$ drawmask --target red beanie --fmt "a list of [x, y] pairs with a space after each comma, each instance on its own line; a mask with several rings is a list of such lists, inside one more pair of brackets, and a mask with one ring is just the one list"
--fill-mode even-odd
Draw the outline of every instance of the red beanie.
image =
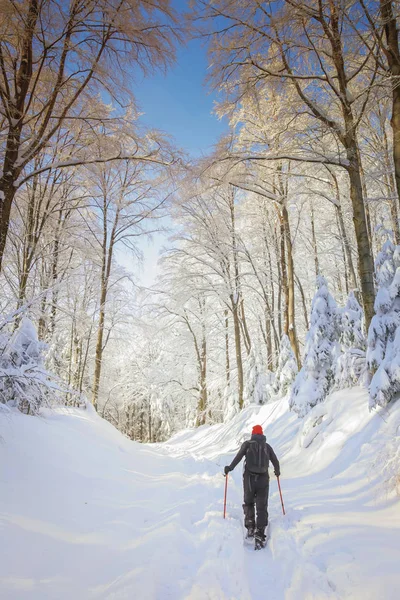
[[263, 434], [263, 430], [261, 425], [255, 425], [252, 430], [252, 434]]

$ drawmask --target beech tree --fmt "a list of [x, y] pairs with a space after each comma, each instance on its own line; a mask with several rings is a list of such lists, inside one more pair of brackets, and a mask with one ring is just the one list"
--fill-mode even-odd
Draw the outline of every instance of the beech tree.
[[[261, 4], [255, 1], [240, 4], [225, 0], [215, 2], [199, 2], [200, 16], [210, 24], [212, 37], [210, 49], [213, 59], [213, 78], [227, 99], [227, 108], [240, 102], [245, 95], [261, 88], [262, 93], [268, 95], [280, 85], [289, 89], [289, 96], [297, 99], [288, 109], [291, 131], [296, 131], [295, 124], [300, 126], [297, 149], [292, 152], [278, 151], [272, 146], [267, 153], [255, 147], [253, 153], [243, 156], [243, 160], [289, 159], [332, 165], [344, 169], [348, 174], [358, 255], [358, 264], [366, 324], [370, 323], [373, 313], [374, 296], [373, 261], [368, 231], [357, 130], [367, 109], [372, 87], [377, 77], [377, 65], [373, 57], [377, 50], [374, 46], [367, 54], [359, 31], [355, 32], [352, 26], [348, 24], [349, 13], [353, 23], [361, 9], [357, 4], [347, 5], [329, 1], [305, 4], [296, 0], [272, 1]], [[304, 127], [313, 135], [313, 145], [302, 146]]]
[[[0, 165], [0, 270], [9, 228], [11, 210], [18, 189], [29, 179], [35, 176], [35, 158], [51, 144], [60, 129], [74, 130], [76, 123], [85, 123], [90, 128], [110, 120], [110, 115], [98, 116], [93, 98], [100, 93], [106, 94], [116, 103], [126, 103], [127, 88], [124, 84], [124, 67], [128, 62], [146, 70], [168, 64], [174, 56], [174, 14], [167, 0], [159, 0], [154, 3], [106, 0], [59, 2], [55, 0], [27, 0], [17, 4], [7, 0], [2, 0], [0, 14]], [[96, 159], [84, 152], [79, 157], [72, 156], [57, 166], [66, 166], [79, 162], [91, 162]], [[126, 156], [136, 157], [135, 149], [126, 152], [121, 148], [118, 152], [104, 155], [101, 160], [111, 160]], [[46, 165], [41, 167], [41, 172], [55, 167], [50, 156]]]
[[[390, 125], [392, 130], [393, 141], [391, 145], [391, 157], [393, 161], [397, 202], [392, 198], [393, 207], [392, 211], [400, 209], [400, 92], [398, 82], [400, 74], [400, 54], [399, 35], [397, 19], [398, 15], [397, 3], [390, 0], [362, 0], [360, 4], [367, 22], [370, 36], [359, 37], [365, 45], [366, 53], [371, 52], [371, 46], [374, 42], [381, 52], [374, 54], [377, 67], [386, 80], [386, 89], [387, 95], [390, 99], [391, 109]], [[352, 25], [356, 33], [359, 27], [359, 21], [353, 21]], [[397, 244], [399, 240], [396, 226], [395, 232]]]

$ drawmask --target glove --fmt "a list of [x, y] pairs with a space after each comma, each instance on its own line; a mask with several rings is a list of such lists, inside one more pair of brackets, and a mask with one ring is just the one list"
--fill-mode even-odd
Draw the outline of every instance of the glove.
[[231, 471], [232, 471], [231, 467], [229, 466], [225, 466], [224, 469], [224, 474], [226, 475]]
[[276, 477], [280, 477], [280, 470], [275, 470], [274, 472]]

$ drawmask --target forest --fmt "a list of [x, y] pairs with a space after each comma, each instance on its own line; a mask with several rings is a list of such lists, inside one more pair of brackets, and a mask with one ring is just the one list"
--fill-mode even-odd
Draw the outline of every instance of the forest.
[[[400, 48], [398, 36], [399, 3], [386, 0], [341, 1], [335, 0], [245, 0], [196, 0], [191, 6], [162, 0], [0, 0], [0, 407], [37, 415], [43, 407], [93, 405], [98, 413], [134, 441], [161, 442], [183, 428], [227, 422], [250, 404], [263, 405], [288, 394], [290, 409], [302, 418], [333, 391], [360, 385], [368, 389], [370, 410], [393, 403], [400, 391]], [[171, 134], [145, 125], [135, 95], [132, 73], [168, 72], [180, 47], [200, 38], [208, 53], [207, 87], [216, 97], [214, 116], [225, 121], [226, 130], [209, 153], [194, 157], [176, 144]], [[126, 264], [147, 266], [143, 242], [161, 235], [166, 236], [153, 285], [141, 285]]]

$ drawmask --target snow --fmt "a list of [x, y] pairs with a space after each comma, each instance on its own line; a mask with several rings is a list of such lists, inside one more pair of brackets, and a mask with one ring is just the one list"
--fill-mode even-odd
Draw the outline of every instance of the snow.
[[[15, 411], [0, 412], [1, 494], [0, 597], [4, 600], [124, 599], [163, 600], [311, 600], [360, 598], [370, 600], [397, 598], [400, 584], [400, 522], [399, 497], [396, 493], [400, 469], [400, 402], [369, 413], [366, 390], [355, 388], [333, 394], [312, 409], [303, 421], [289, 411], [287, 397], [263, 406], [249, 406], [228, 423], [182, 431], [166, 443], [150, 446], [129, 441], [90, 408], [45, 410], [40, 417], [30, 417]], [[271, 472], [270, 513], [270, 538], [267, 548], [257, 553], [243, 543], [241, 469], [239, 465], [229, 477], [227, 519], [222, 518], [224, 479], [221, 472], [256, 423], [261, 424], [282, 465], [281, 483], [287, 514], [283, 517], [275, 478]]]

